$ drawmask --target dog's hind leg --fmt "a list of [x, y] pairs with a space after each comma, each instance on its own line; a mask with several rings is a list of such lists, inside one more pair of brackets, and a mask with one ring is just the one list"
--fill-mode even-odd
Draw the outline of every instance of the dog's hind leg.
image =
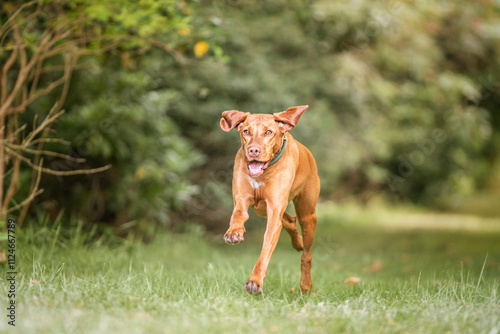
[[311, 184], [317, 183], [317, 185], [313, 187], [306, 187], [299, 196], [294, 199], [294, 204], [299, 222], [301, 226], [303, 242], [303, 254], [301, 257], [301, 275], [300, 286], [303, 293], [309, 293], [312, 289], [312, 283], [310, 269], [311, 271], [311, 263], [312, 259], [311, 248], [314, 240], [315, 230], [317, 222], [316, 211], [316, 205], [319, 194], [319, 179], [317, 175], [311, 180]]
[[284, 228], [288, 233], [290, 235], [293, 248], [299, 251], [303, 250], [303, 239], [299, 232], [298, 228], [296, 224], [296, 218], [295, 216], [291, 216], [285, 212], [283, 216], [282, 223]]

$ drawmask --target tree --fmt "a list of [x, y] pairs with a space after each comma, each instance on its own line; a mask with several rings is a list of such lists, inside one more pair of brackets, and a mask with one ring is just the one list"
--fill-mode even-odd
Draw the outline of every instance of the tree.
[[[43, 190], [39, 188], [41, 176], [45, 173], [60, 176], [95, 173], [110, 169], [110, 165], [87, 169], [59, 170], [44, 166], [44, 157], [56, 157], [65, 160], [75, 166], [85, 161], [81, 157], [60, 153], [60, 149], [54, 148], [54, 144], [67, 145], [71, 142], [56, 137], [52, 130], [55, 121], [64, 113], [63, 107], [74, 71], [85, 65], [85, 59], [112, 52], [121, 53], [125, 65], [131, 54], [142, 54], [153, 48], [160, 48], [182, 62], [184, 60], [178, 48], [190, 35], [190, 11], [186, 3], [171, 0], [161, 1], [145, 0], [141, 1], [81, 0], [72, 1], [56, 0], [37, 0], [29, 2], [17, 1], [4, 2], [0, 10], [0, 103], [0, 222], [10, 213], [20, 209], [19, 222], [21, 226], [30, 204]], [[25, 166], [32, 169], [29, 191], [20, 185], [20, 172]], [[207, 49], [198, 47], [197, 56], [202, 56]]]

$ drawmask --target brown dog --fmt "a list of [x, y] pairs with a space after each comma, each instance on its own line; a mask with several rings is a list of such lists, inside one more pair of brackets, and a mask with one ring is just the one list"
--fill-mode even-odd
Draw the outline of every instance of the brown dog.
[[[311, 265], [311, 250], [317, 221], [315, 210], [320, 190], [320, 182], [315, 161], [309, 150], [297, 141], [287, 132], [292, 129], [308, 106], [290, 107], [282, 113], [266, 114], [253, 114], [232, 110], [223, 112], [220, 122], [221, 129], [227, 132], [235, 128], [240, 132], [242, 146], [236, 154], [232, 186], [234, 206], [229, 228], [223, 237], [227, 243], [236, 244], [244, 240], [244, 224], [249, 217], [248, 212], [249, 205], [260, 216], [268, 218], [261, 254], [253, 269], [251, 276], [244, 287], [250, 294], [260, 294], [271, 256], [277, 244], [282, 226], [290, 234], [293, 247], [298, 251], [302, 250], [300, 287], [303, 292], [309, 292], [312, 288], [310, 271]], [[285, 213], [289, 201], [293, 201], [302, 232], [302, 237], [296, 225], [296, 217]]]

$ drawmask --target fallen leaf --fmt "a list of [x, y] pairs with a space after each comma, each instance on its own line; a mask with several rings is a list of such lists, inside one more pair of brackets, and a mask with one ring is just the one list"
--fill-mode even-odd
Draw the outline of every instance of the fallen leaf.
[[396, 325], [396, 323], [393, 318], [392, 318], [390, 314], [387, 313], [386, 316], [386, 318], [389, 324], [392, 325]]
[[36, 279], [31, 279], [30, 282], [30, 284], [40, 284], [40, 280]]
[[361, 281], [361, 278], [353, 276], [348, 278], [344, 281], [344, 284], [351, 286], [353, 286], [357, 284]]
[[367, 267], [363, 268], [363, 272], [368, 272], [373, 273], [380, 272], [383, 268], [383, 262], [380, 260], [376, 260], [373, 264]]
[[146, 298], [142, 298], [133, 296], [130, 296], [128, 297], [130, 301], [136, 301], [141, 300], [139, 301], [145, 302], [146, 300]]
[[7, 262], [7, 260], [5, 250], [1, 249], [3, 250], [0, 250], [0, 263], [3, 262]]
[[151, 315], [145, 312], [137, 312], [132, 314], [132, 317], [139, 319], [147, 319], [151, 318]]

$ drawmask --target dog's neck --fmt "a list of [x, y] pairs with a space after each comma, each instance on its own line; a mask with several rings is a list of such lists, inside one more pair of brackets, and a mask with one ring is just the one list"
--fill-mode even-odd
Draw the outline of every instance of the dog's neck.
[[286, 136], [285, 134], [282, 146], [280, 152], [270, 161], [269, 166], [270, 166], [277, 162], [282, 156], [286, 147], [286, 144], [287, 140]]

